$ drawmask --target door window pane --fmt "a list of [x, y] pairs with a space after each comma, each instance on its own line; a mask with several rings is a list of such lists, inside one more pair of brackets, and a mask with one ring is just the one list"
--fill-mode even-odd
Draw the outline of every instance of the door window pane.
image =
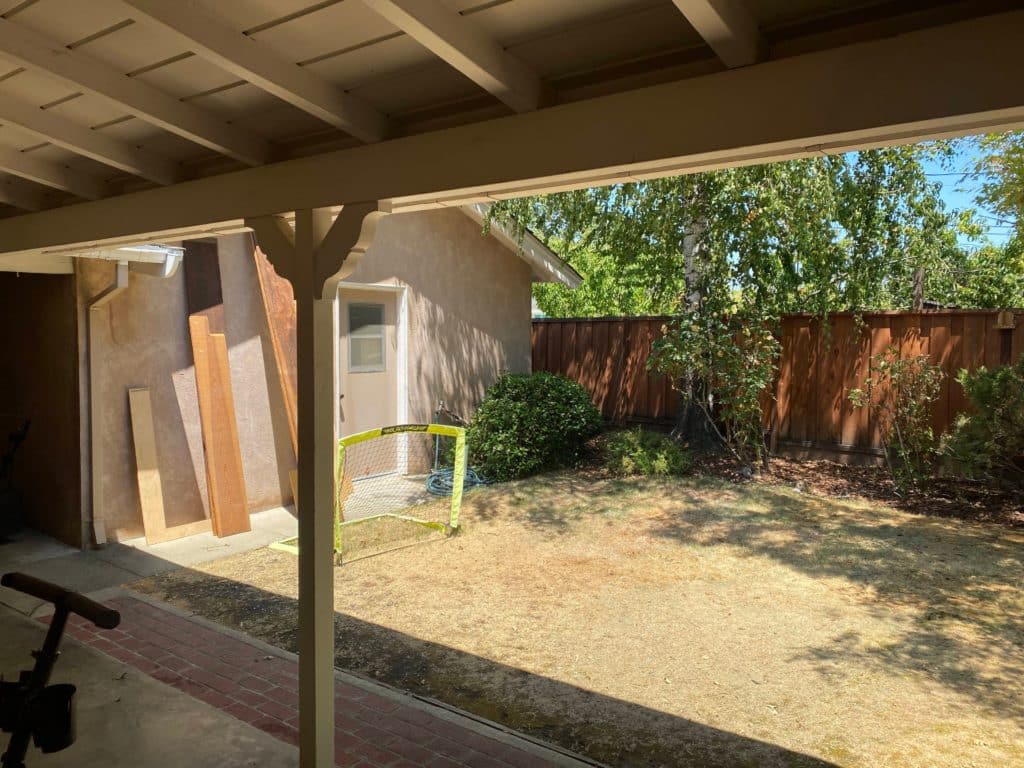
[[384, 320], [385, 308], [383, 304], [348, 304], [349, 350], [349, 372], [377, 372], [386, 370], [385, 341], [386, 326]]

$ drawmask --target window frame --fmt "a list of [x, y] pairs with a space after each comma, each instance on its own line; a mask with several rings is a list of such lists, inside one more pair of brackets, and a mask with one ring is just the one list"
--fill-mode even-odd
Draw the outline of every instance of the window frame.
[[[387, 303], [381, 303], [365, 301], [352, 301], [346, 303], [347, 307], [346, 312], [348, 356], [348, 373], [378, 373], [387, 371]], [[381, 353], [381, 363], [370, 365], [358, 365], [354, 363], [353, 344], [353, 339], [374, 339], [379, 340]], [[379, 309], [380, 315], [379, 332], [352, 332], [352, 309], [357, 307]]]

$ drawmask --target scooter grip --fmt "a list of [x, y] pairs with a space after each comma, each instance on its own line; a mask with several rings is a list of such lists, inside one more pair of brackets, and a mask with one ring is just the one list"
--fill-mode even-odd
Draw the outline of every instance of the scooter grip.
[[99, 627], [105, 629], [112, 629], [118, 626], [121, 618], [119, 612], [92, 600], [79, 593], [73, 592], [60, 586], [23, 573], [11, 572], [0, 577], [1, 585], [63, 607], [70, 612], [76, 613]]

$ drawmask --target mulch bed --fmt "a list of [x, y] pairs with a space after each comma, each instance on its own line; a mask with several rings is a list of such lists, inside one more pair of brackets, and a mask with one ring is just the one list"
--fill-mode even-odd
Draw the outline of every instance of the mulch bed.
[[887, 504], [910, 513], [1005, 525], [1014, 528], [1024, 528], [1024, 495], [1018, 490], [1003, 489], [958, 478], [936, 478], [930, 481], [927, 489], [900, 497], [885, 467], [847, 465], [827, 460], [800, 460], [784, 457], [773, 457], [767, 470], [760, 469], [752, 474], [729, 456], [703, 456], [698, 462], [697, 473], [743, 483], [749, 482], [792, 487], [804, 492], [835, 499], [862, 498]]

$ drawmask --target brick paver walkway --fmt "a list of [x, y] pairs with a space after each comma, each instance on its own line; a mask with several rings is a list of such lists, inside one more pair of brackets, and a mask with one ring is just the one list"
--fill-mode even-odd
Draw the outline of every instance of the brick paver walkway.
[[[126, 595], [106, 602], [122, 613], [121, 627], [112, 631], [100, 630], [73, 615], [66, 633], [78, 640], [285, 741], [298, 743], [298, 667], [296, 662], [172, 612]], [[545, 768], [556, 763], [394, 698], [336, 679], [336, 766], [408, 768], [413, 766], [491, 768]]]

